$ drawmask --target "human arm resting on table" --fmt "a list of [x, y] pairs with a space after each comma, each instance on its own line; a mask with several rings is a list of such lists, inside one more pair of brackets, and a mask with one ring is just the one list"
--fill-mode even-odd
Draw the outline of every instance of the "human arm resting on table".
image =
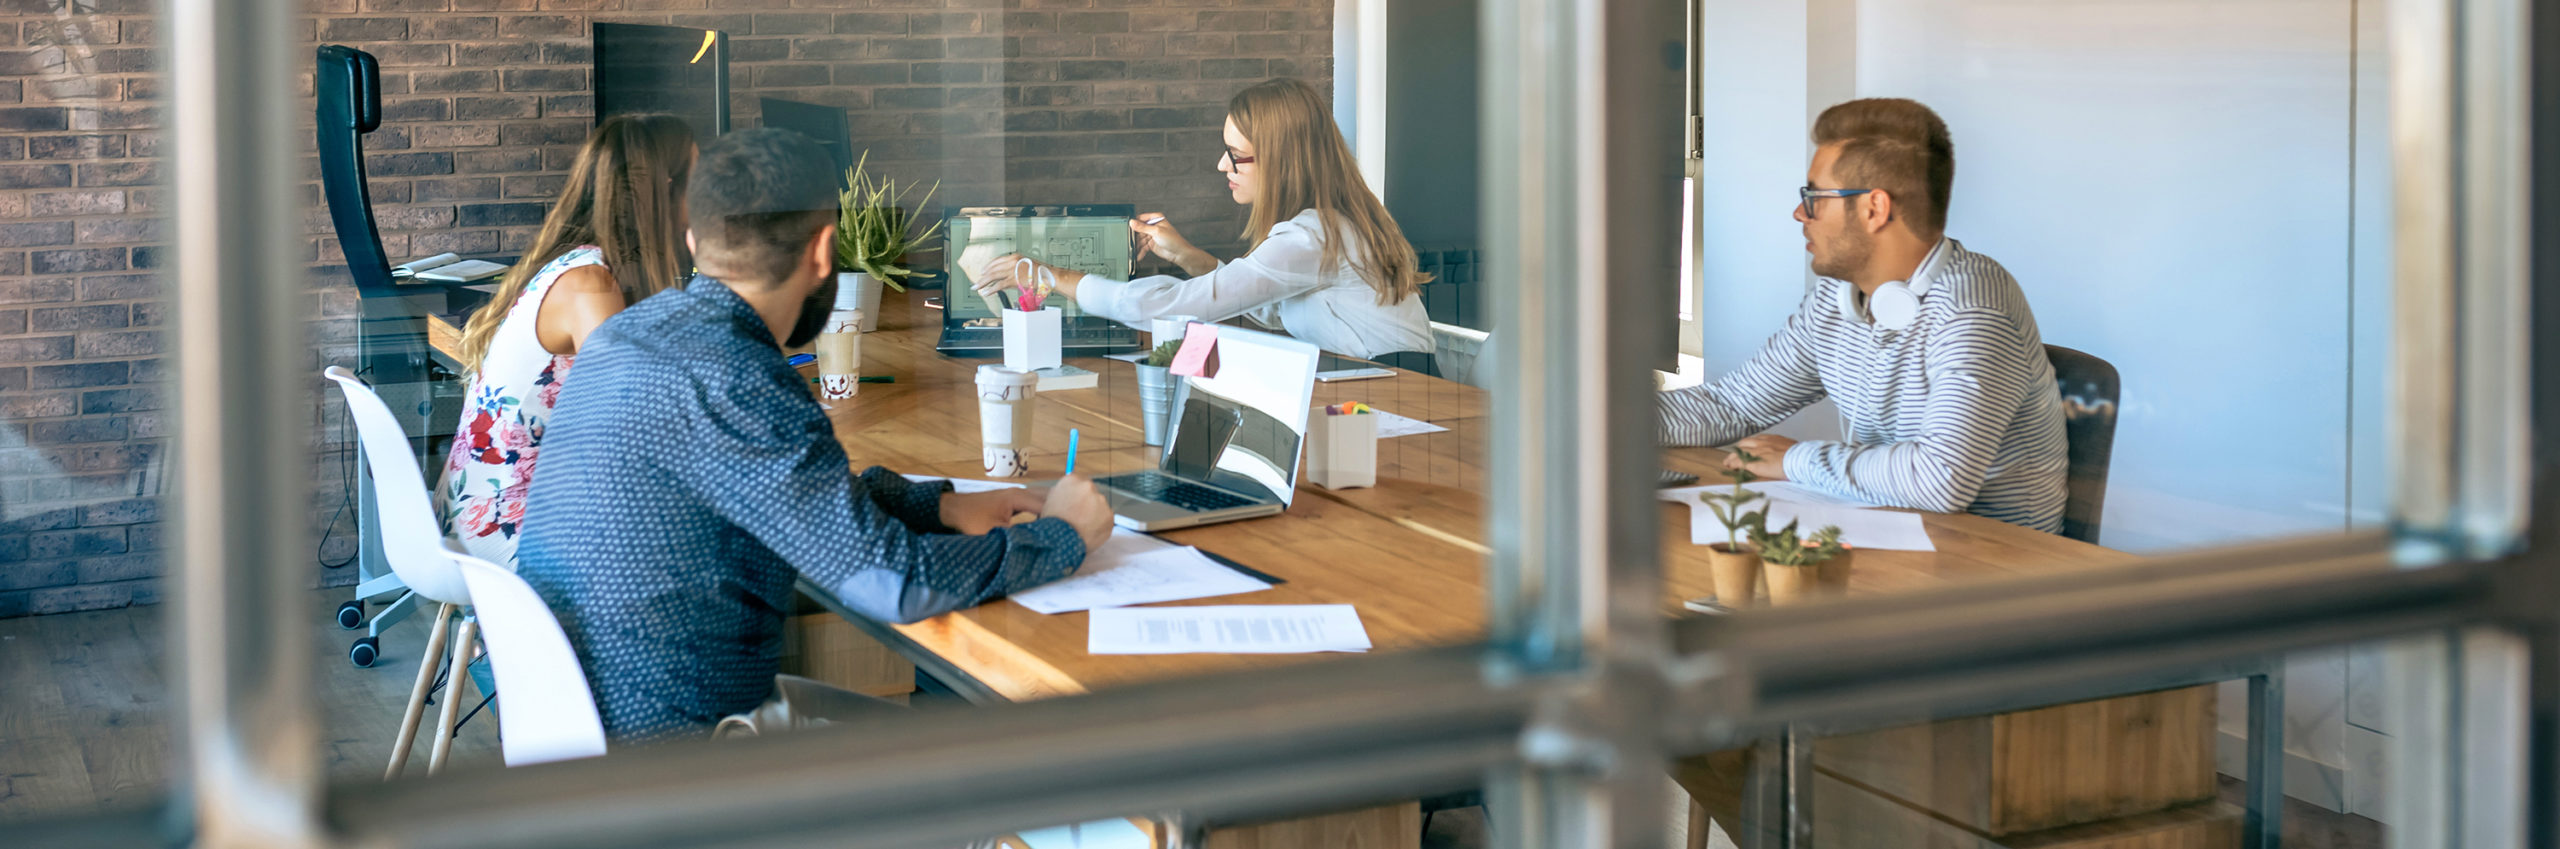
[[1807, 311], [1815, 306], [1809, 297], [1780, 331], [1769, 338], [1760, 351], [1738, 369], [1701, 385], [1657, 394], [1658, 433], [1664, 446], [1722, 446], [1772, 427], [1826, 395], [1815, 366], [1814, 351], [1818, 341], [1813, 337]]
[[1822, 491], [1878, 504], [1945, 513], [1963, 512], [1971, 507], [1999, 452], [2034, 364], [2020, 361], [2016, 352], [2034, 349], [2024, 339], [2025, 330], [2016, 321], [1991, 310], [1970, 310], [1953, 316], [1929, 339], [1924, 357], [1928, 386], [1920, 438], [1884, 444], [1858, 445], [1834, 441], [1801, 441], [1786, 451], [1783, 465], [1788, 479]]
[[948, 482], [917, 484], [879, 467], [855, 476], [823, 413], [799, 387], [775, 380], [735, 382], [710, 399], [700, 441], [670, 452], [668, 462], [685, 466], [679, 473], [725, 519], [752, 536], [809, 579], [833, 591], [853, 610], [883, 621], [905, 623], [960, 609], [1072, 574], [1083, 561], [1086, 546], [1074, 527], [1059, 519], [1044, 519], [969, 536], [949, 534], [940, 517]]

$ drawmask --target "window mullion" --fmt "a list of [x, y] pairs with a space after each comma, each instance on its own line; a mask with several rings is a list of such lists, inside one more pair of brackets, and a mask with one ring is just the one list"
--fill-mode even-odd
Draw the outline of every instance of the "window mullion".
[[305, 239], [296, 152], [306, 147], [294, 119], [293, 68], [312, 54], [290, 48], [299, 5], [278, 0], [210, 0], [168, 4], [168, 32], [172, 146], [176, 284], [179, 532], [171, 670], [181, 681], [182, 744], [187, 769], [177, 780], [179, 804], [192, 807], [197, 846], [294, 847], [318, 843], [317, 802], [322, 788], [307, 615], [309, 474], [307, 396], [312, 377], [304, 323], [306, 293], [297, 249]]

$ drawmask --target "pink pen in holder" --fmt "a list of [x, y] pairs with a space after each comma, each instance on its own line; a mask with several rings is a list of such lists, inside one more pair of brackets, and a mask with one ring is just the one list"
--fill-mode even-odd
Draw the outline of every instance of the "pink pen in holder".
[[1063, 311], [1056, 307], [1043, 307], [1044, 296], [1054, 286], [1055, 272], [1026, 258], [1016, 263], [1016, 285], [1030, 282], [1036, 274], [1044, 281], [1040, 285], [1023, 286], [1017, 302], [1019, 309], [1005, 309], [1001, 311], [1004, 363], [1007, 368], [1025, 371], [1053, 368], [1062, 366]]

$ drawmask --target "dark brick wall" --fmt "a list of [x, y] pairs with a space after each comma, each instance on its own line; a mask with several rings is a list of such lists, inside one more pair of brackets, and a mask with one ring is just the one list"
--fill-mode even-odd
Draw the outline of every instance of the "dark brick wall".
[[[384, 127], [366, 139], [379, 225], [390, 255], [499, 254], [522, 250], [592, 119], [587, 27], [598, 20], [718, 27], [732, 35], [735, 124], [754, 127], [763, 95], [842, 106], [876, 170], [900, 180], [941, 181], [934, 203], [1128, 202], [1169, 213], [1205, 248], [1234, 251], [1244, 219], [1213, 170], [1226, 98], [1265, 76], [1296, 75], [1329, 90], [1332, 0], [310, 0], [294, 51], [327, 41], [372, 51], [383, 63]], [[168, 370], [159, 267], [166, 239], [158, 4], [147, 0], [81, 0], [82, 15], [53, 0], [0, 0], [0, 616], [124, 606], [158, 599], [162, 467], [171, 433], [163, 408]], [[345, 284], [313, 166], [308, 172], [305, 259], [314, 264], [312, 367], [354, 361], [356, 300]], [[342, 504], [348, 432], [337, 399], [314, 376], [309, 444], [315, 453], [314, 529]], [[318, 557], [346, 556], [347, 525]], [[352, 568], [322, 572], [322, 584], [353, 580]]]

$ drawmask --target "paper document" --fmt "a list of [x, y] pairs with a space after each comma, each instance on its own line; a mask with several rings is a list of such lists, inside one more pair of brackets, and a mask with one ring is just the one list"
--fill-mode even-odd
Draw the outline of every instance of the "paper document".
[[[1078, 575], [1013, 595], [1014, 600], [1030, 610], [1046, 615], [1098, 608], [1118, 607], [1255, 592], [1270, 588], [1271, 584], [1233, 570], [1191, 547], [1171, 545], [1120, 529], [1113, 540], [1088, 557]], [[1124, 546], [1118, 534], [1137, 537], [1154, 544], [1141, 550], [1134, 544]]]
[[[1799, 533], [1808, 534], [1826, 525], [1836, 525], [1843, 529], [1841, 541], [1855, 548], [1891, 550], [1936, 551], [1935, 546], [1926, 533], [1921, 515], [1914, 513], [1799, 503], [1781, 500], [1772, 503], [1767, 521], [1772, 529], [1781, 528], [1790, 520], [1799, 521]], [[1713, 516], [1708, 515], [1708, 523], [1713, 524]]]
[[1091, 654], [1296, 653], [1366, 651], [1372, 646], [1352, 605], [1201, 606], [1145, 608], [1102, 608], [1091, 611], [1088, 650]]
[[1023, 484], [993, 481], [950, 478], [916, 475], [903, 475], [908, 479], [915, 482], [924, 483], [947, 480], [952, 484], [956, 493], [970, 493], [1021, 488]]
[[[1876, 505], [1819, 492], [1794, 483], [1779, 481], [1755, 481], [1741, 485], [1745, 490], [1758, 493], [1768, 500], [1781, 500], [1804, 504], [1829, 505], [1852, 507], [1872, 507]], [[1733, 485], [1729, 483], [1711, 484], [1660, 489], [1656, 491], [1660, 500], [1693, 505], [1701, 503], [1698, 498], [1700, 493], [1710, 491], [1729, 492]]]
[[1016, 837], [1032, 849], [1150, 849], [1153, 842], [1149, 835], [1127, 820], [1114, 818], [1073, 825], [1019, 832]]
[[1405, 436], [1444, 432], [1447, 428], [1427, 422], [1379, 410], [1374, 410], [1368, 414], [1380, 416], [1381, 420], [1378, 424], [1378, 438], [1383, 439]]
[[1088, 553], [1082, 573], [1089, 574], [1098, 568], [1119, 563], [1138, 556], [1166, 549], [1180, 547], [1173, 543], [1146, 533], [1125, 528], [1115, 527], [1111, 536], [1102, 547]]
[[[1783, 482], [1753, 482], [1744, 488], [1763, 493], [1764, 500], [1746, 504], [1743, 511], [1766, 510], [1768, 528], [1782, 528], [1790, 519], [1799, 521], [1799, 534], [1808, 534], [1828, 524], [1843, 528], [1842, 541], [1853, 547], [1887, 550], [1935, 551], [1934, 543], [1928, 537], [1920, 514], [1876, 509]], [[1688, 505], [1691, 512], [1691, 543], [1705, 545], [1727, 542], [1732, 535], [1698, 495], [1708, 490], [1728, 490], [1731, 484], [1719, 486], [1697, 486], [1658, 490], [1660, 500]]]

